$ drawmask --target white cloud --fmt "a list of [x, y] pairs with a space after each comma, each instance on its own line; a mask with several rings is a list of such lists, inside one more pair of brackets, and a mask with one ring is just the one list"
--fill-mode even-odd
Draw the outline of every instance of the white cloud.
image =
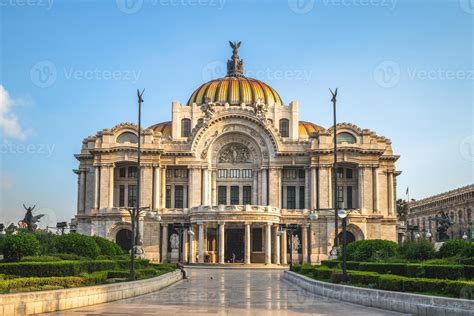
[[7, 90], [0, 83], [0, 128], [5, 138], [12, 138], [21, 140], [25, 140], [29, 134], [30, 130], [26, 130], [21, 127], [18, 117], [12, 112], [13, 107], [22, 103], [22, 100], [16, 100], [11, 98]]

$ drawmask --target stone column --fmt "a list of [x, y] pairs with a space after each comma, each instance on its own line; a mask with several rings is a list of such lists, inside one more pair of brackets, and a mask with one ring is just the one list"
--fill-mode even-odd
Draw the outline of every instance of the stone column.
[[273, 249], [273, 255], [274, 259], [273, 263], [279, 265], [280, 263], [280, 237], [278, 234], [278, 225], [274, 225], [276, 226], [273, 226], [273, 244], [274, 242]]
[[204, 224], [202, 223], [198, 223], [199, 229], [198, 249], [198, 262], [200, 263], [204, 263]]
[[281, 168], [277, 167], [273, 167], [269, 169], [269, 188], [271, 188], [271, 190], [269, 190], [269, 205], [273, 207], [281, 208]]
[[112, 164], [109, 169], [109, 187], [108, 206], [109, 208], [113, 208], [114, 206], [114, 173], [115, 169], [113, 164]]
[[209, 184], [209, 171], [207, 167], [206, 166], [203, 170], [202, 168], [202, 181], [201, 200], [201, 204], [204, 205], [210, 205], [210, 201]]
[[182, 259], [184, 263], [187, 262], [188, 262], [188, 230], [186, 229], [184, 229], [182, 239], [183, 237], [182, 244]]
[[250, 264], [251, 262], [251, 228], [250, 223], [246, 222], [245, 225], [245, 254], [244, 263], [246, 264]]
[[153, 176], [154, 182], [153, 202], [153, 209], [157, 209], [161, 208], [160, 199], [161, 190], [160, 187], [160, 181], [161, 177], [160, 170], [161, 169], [159, 166], [155, 166], [154, 169], [154, 178]]
[[201, 171], [200, 167], [194, 166], [190, 166], [189, 169], [189, 200], [190, 204], [189, 207], [193, 207], [201, 205], [202, 197], [202, 192]]
[[225, 252], [225, 223], [219, 223], [219, 235], [218, 254], [218, 261], [220, 264], [224, 264], [225, 262], [225, 256], [224, 258]]
[[212, 170], [211, 173], [211, 205], [217, 205], [217, 172], [216, 170]]
[[311, 204], [311, 194], [312, 190], [311, 183], [311, 172], [309, 168], [305, 168], [305, 193], [304, 195], [305, 199], [304, 203], [305, 207], [305, 209], [313, 209], [313, 208]]
[[262, 169], [261, 172], [261, 200], [262, 198], [261, 204], [264, 205], [268, 205], [267, 180], [267, 175], [268, 169]]
[[373, 176], [373, 209], [374, 213], [378, 213], [379, 211], [379, 193], [378, 174], [378, 167], [374, 167], [372, 170]]
[[162, 237], [161, 256], [162, 262], [167, 262], [168, 260], [168, 225], [167, 223], [163, 223], [162, 226]]
[[308, 261], [308, 226], [306, 225], [302, 225], [302, 261], [303, 263], [307, 263]]
[[388, 214], [389, 216], [393, 216], [394, 212], [394, 192], [393, 187], [394, 189], [393, 176], [393, 170], [389, 170], [387, 174], [388, 192]]
[[79, 170], [78, 185], [78, 212], [81, 213], [85, 213], [85, 171], [83, 170]]
[[265, 264], [271, 264], [271, 227], [272, 227], [271, 223], [266, 223], [265, 228], [266, 235], [265, 244]]
[[256, 205], [258, 204], [258, 172], [257, 170], [253, 170], [252, 172], [253, 180], [252, 187], [252, 191], [251, 204]]
[[[194, 234], [189, 234], [189, 254], [190, 258], [189, 259], [189, 263], [193, 264], [196, 262], [195, 247], [195, 239]], [[193, 230], [194, 232], [194, 229]]]
[[316, 167], [312, 166], [310, 170], [311, 170], [311, 181], [310, 188], [311, 186], [310, 203], [310, 209], [312, 210], [316, 209], [317, 203], [317, 191], [318, 189], [316, 185], [316, 179], [317, 175], [316, 171]]
[[161, 208], [166, 208], [166, 168], [164, 165], [161, 169], [161, 183], [160, 187], [161, 191]]
[[363, 214], [364, 212], [364, 207], [365, 209], [364, 200], [364, 195], [365, 197], [364, 190], [364, 168], [363, 166], [359, 166], [358, 171], [358, 188], [359, 192], [358, 197], [359, 203], [359, 207], [361, 210]]
[[98, 165], [96, 165], [94, 171], [94, 209], [97, 210], [99, 209], [99, 201], [100, 183], [99, 179], [100, 175], [100, 166]]
[[287, 255], [287, 234], [286, 229], [284, 229], [282, 230], [281, 241], [281, 264], [288, 264]]

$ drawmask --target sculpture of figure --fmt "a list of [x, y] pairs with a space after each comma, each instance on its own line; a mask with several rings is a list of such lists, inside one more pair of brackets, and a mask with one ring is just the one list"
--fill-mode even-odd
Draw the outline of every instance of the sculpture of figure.
[[170, 237], [170, 245], [172, 249], [179, 249], [179, 236], [176, 234], [172, 234]]
[[233, 53], [231, 58], [227, 63], [227, 76], [236, 77], [243, 76], [243, 62], [238, 55], [238, 50], [241, 44], [241, 42], [233, 42], [229, 41], [229, 43], [232, 49], [233, 49]]
[[265, 119], [266, 115], [266, 113], [268, 110], [268, 106], [262, 99], [258, 99], [253, 106], [254, 107], [255, 115], [261, 119]]
[[219, 162], [222, 163], [245, 163], [250, 162], [250, 153], [247, 147], [244, 146], [240, 144], [234, 143], [232, 143], [225, 147], [221, 152], [219, 156]]
[[41, 214], [34, 216], [32, 212], [34, 211], [35, 205], [32, 207], [27, 207], [23, 204], [24, 209], [25, 207], [26, 213], [24, 219], [19, 222], [20, 226], [26, 226], [26, 227], [30, 233], [31, 232], [35, 231], [37, 227], [37, 223], [44, 215], [45, 214]]
[[439, 212], [434, 218], [434, 220], [437, 224], [437, 228], [438, 238], [439, 241], [443, 241], [449, 239], [449, 237], [447, 233], [448, 228], [453, 225], [451, 218], [443, 211]]
[[208, 97], [205, 98], [205, 102], [201, 107], [201, 109], [204, 113], [206, 117], [206, 118], [210, 118], [214, 115], [216, 111], [216, 107], [218, 104], [219, 103], [212, 102], [210, 98]]
[[293, 251], [297, 251], [300, 247], [300, 241], [298, 235], [293, 235], [292, 238], [292, 249]]

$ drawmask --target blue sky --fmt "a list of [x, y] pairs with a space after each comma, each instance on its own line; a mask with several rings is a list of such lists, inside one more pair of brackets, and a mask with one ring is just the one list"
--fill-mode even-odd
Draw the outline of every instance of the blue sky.
[[170, 119], [172, 100], [186, 102], [194, 89], [204, 82], [223, 74], [224, 63], [231, 53], [227, 40], [242, 40], [240, 55], [244, 60], [247, 74], [268, 83], [279, 92], [285, 103], [295, 100], [300, 102], [301, 118], [330, 128], [332, 118], [329, 88], [339, 87], [339, 120], [370, 129], [392, 140], [395, 153], [402, 155], [396, 167], [404, 172], [398, 179], [398, 195], [404, 197], [406, 187], [410, 185], [410, 198], [420, 198], [472, 183], [474, 178], [473, 83], [473, 34], [474, 0], [315, 0], [259, 1], [203, 0], [120, 0], [114, 1], [0, 0], [1, 41], [0, 56], [0, 97], [1, 163], [0, 222], [16, 221], [23, 215], [22, 204], [35, 204], [51, 223], [71, 218], [76, 210], [77, 179], [71, 170], [78, 166], [73, 154], [79, 152], [83, 138], [122, 122], [135, 120], [136, 88], [146, 88], [143, 121], [146, 126]]

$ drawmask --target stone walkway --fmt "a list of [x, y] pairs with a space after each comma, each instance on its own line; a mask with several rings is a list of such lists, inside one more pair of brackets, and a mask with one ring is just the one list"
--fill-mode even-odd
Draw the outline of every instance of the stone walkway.
[[403, 315], [398, 313], [379, 310], [341, 302], [314, 295], [301, 290], [282, 280], [283, 271], [276, 270], [248, 269], [218, 269], [214, 268], [206, 269], [201, 268], [197, 269], [188, 269], [189, 279], [177, 283], [161, 291], [125, 300], [60, 312], [48, 315], [169, 315], [177, 316], [182, 315], [202, 315], [206, 314], [221, 315], [236, 315], [240, 316], [249, 315], [328, 315], [349, 316]]

